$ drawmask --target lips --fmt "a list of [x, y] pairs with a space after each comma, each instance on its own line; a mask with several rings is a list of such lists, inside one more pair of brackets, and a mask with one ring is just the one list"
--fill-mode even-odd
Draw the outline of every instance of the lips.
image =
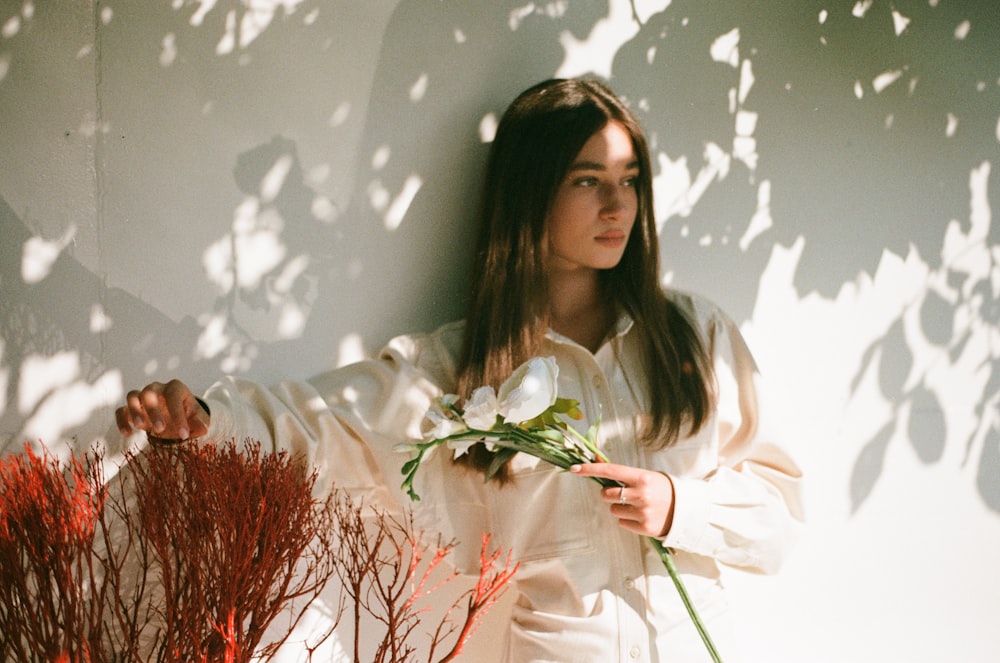
[[608, 230], [596, 236], [595, 240], [603, 245], [612, 246], [617, 246], [624, 242], [627, 236], [625, 232], [621, 230]]

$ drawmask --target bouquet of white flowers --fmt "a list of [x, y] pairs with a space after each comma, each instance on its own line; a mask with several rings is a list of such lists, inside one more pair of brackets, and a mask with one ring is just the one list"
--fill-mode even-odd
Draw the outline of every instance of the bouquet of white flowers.
[[524, 452], [564, 469], [579, 463], [609, 461], [597, 447], [596, 439], [599, 422], [594, 424], [584, 436], [567, 423], [564, 417], [580, 420], [583, 416], [576, 400], [559, 398], [556, 393], [557, 365], [552, 357], [533, 358], [519, 367], [497, 392], [490, 386], [479, 387], [473, 392], [463, 408], [458, 407], [458, 395], [448, 394], [437, 399], [426, 415], [432, 426], [423, 442], [400, 445], [397, 450], [413, 452], [417, 455], [403, 466], [405, 477], [403, 486], [412, 500], [420, 500], [412, 484], [420, 465], [435, 448], [445, 445], [453, 450], [456, 458], [465, 453], [473, 444], [483, 443], [495, 456], [485, 476], [489, 480], [515, 453]]
[[[402, 468], [404, 479], [402, 486], [413, 500], [420, 500], [413, 485], [417, 470], [432, 451], [441, 445], [452, 449], [457, 459], [474, 444], [483, 443], [494, 455], [485, 475], [488, 481], [515, 453], [524, 452], [565, 470], [576, 464], [611, 461], [598, 449], [597, 436], [600, 421], [599, 417], [583, 435], [567, 422], [567, 418], [580, 420], [584, 417], [576, 400], [557, 397], [558, 365], [553, 357], [535, 357], [522, 364], [496, 391], [490, 385], [475, 389], [461, 408], [458, 395], [448, 394], [436, 399], [426, 416], [432, 426], [422, 442], [398, 445], [397, 450], [416, 454]], [[721, 660], [679, 576], [671, 551], [658, 538], [648, 537], [649, 541], [661, 558], [690, 616], [713, 660], [717, 663]], [[591, 477], [602, 486], [620, 485], [609, 479]]]

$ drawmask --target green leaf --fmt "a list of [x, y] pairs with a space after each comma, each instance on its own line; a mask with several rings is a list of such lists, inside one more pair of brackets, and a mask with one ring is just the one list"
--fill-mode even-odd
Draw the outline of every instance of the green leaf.
[[518, 453], [515, 449], [505, 447], [495, 452], [492, 460], [485, 474], [485, 481], [492, 479], [511, 458]]
[[552, 406], [547, 411], [560, 414], [565, 414], [574, 418], [580, 418], [572, 415], [578, 414], [582, 417], [582, 413], [579, 408], [579, 403], [576, 399], [557, 398]]
[[564, 433], [559, 430], [548, 428], [533, 432], [536, 436], [562, 444], [565, 439]]

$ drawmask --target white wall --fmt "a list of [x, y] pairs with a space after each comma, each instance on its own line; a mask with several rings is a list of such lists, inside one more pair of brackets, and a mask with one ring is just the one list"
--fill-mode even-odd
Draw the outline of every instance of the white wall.
[[602, 73], [638, 109], [654, 148], [666, 281], [710, 295], [739, 321], [788, 410], [788, 446], [807, 471], [808, 526], [789, 566], [775, 579], [732, 574], [733, 597], [751, 661], [989, 661], [1000, 641], [993, 628], [1000, 585], [992, 554], [1000, 545], [1000, 238], [993, 217], [1000, 185], [1000, 14], [990, 2], [727, 2], [650, 0], [594, 2], [371, 0], [362, 3], [295, 0], [156, 2], [53, 3], [0, 1], [0, 369], [0, 448], [15, 452], [26, 439], [83, 449], [97, 438], [119, 447], [109, 416], [127, 389], [177, 374], [202, 389], [222, 372], [240, 372], [264, 381], [305, 376], [372, 351], [393, 334], [429, 328], [460, 315], [473, 209], [489, 126], [519, 89], [548, 76]]

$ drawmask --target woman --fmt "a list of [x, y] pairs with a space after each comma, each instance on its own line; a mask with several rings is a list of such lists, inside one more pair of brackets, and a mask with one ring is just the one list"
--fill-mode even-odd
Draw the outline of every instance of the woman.
[[[708, 657], [648, 537], [659, 537], [672, 549], [687, 588], [726, 661], [739, 653], [728, 647], [719, 563], [767, 573], [777, 569], [799, 519], [798, 468], [773, 442], [770, 417], [753, 360], [733, 322], [700, 298], [660, 289], [649, 155], [641, 130], [630, 112], [605, 86], [593, 81], [551, 79], [522, 92], [502, 118], [490, 154], [467, 320], [445, 326], [432, 334], [398, 337], [374, 360], [339, 369], [304, 383], [286, 383], [270, 390], [235, 378], [219, 382], [200, 402], [183, 383], [153, 384], [131, 393], [116, 414], [120, 431], [145, 430], [153, 439], [249, 437], [306, 454], [327, 479], [368, 498], [405, 504], [397, 479], [404, 459], [390, 450], [400, 441], [420, 439], [430, 401], [445, 391], [467, 396], [479, 385], [497, 386], [522, 362], [535, 355], [554, 356], [559, 366], [559, 396], [578, 400], [589, 422], [601, 417], [600, 445], [614, 463], [578, 465], [568, 475], [531, 457], [515, 456], [493, 482], [481, 480], [491, 453], [480, 444], [454, 462], [441, 453], [428, 460], [418, 476], [417, 522], [461, 541], [455, 560], [460, 570], [476, 573], [482, 531], [522, 562], [516, 580], [517, 595], [502, 660], [519, 663], [553, 661], [700, 661]], [[623, 486], [603, 489], [579, 477], [604, 477]]]

